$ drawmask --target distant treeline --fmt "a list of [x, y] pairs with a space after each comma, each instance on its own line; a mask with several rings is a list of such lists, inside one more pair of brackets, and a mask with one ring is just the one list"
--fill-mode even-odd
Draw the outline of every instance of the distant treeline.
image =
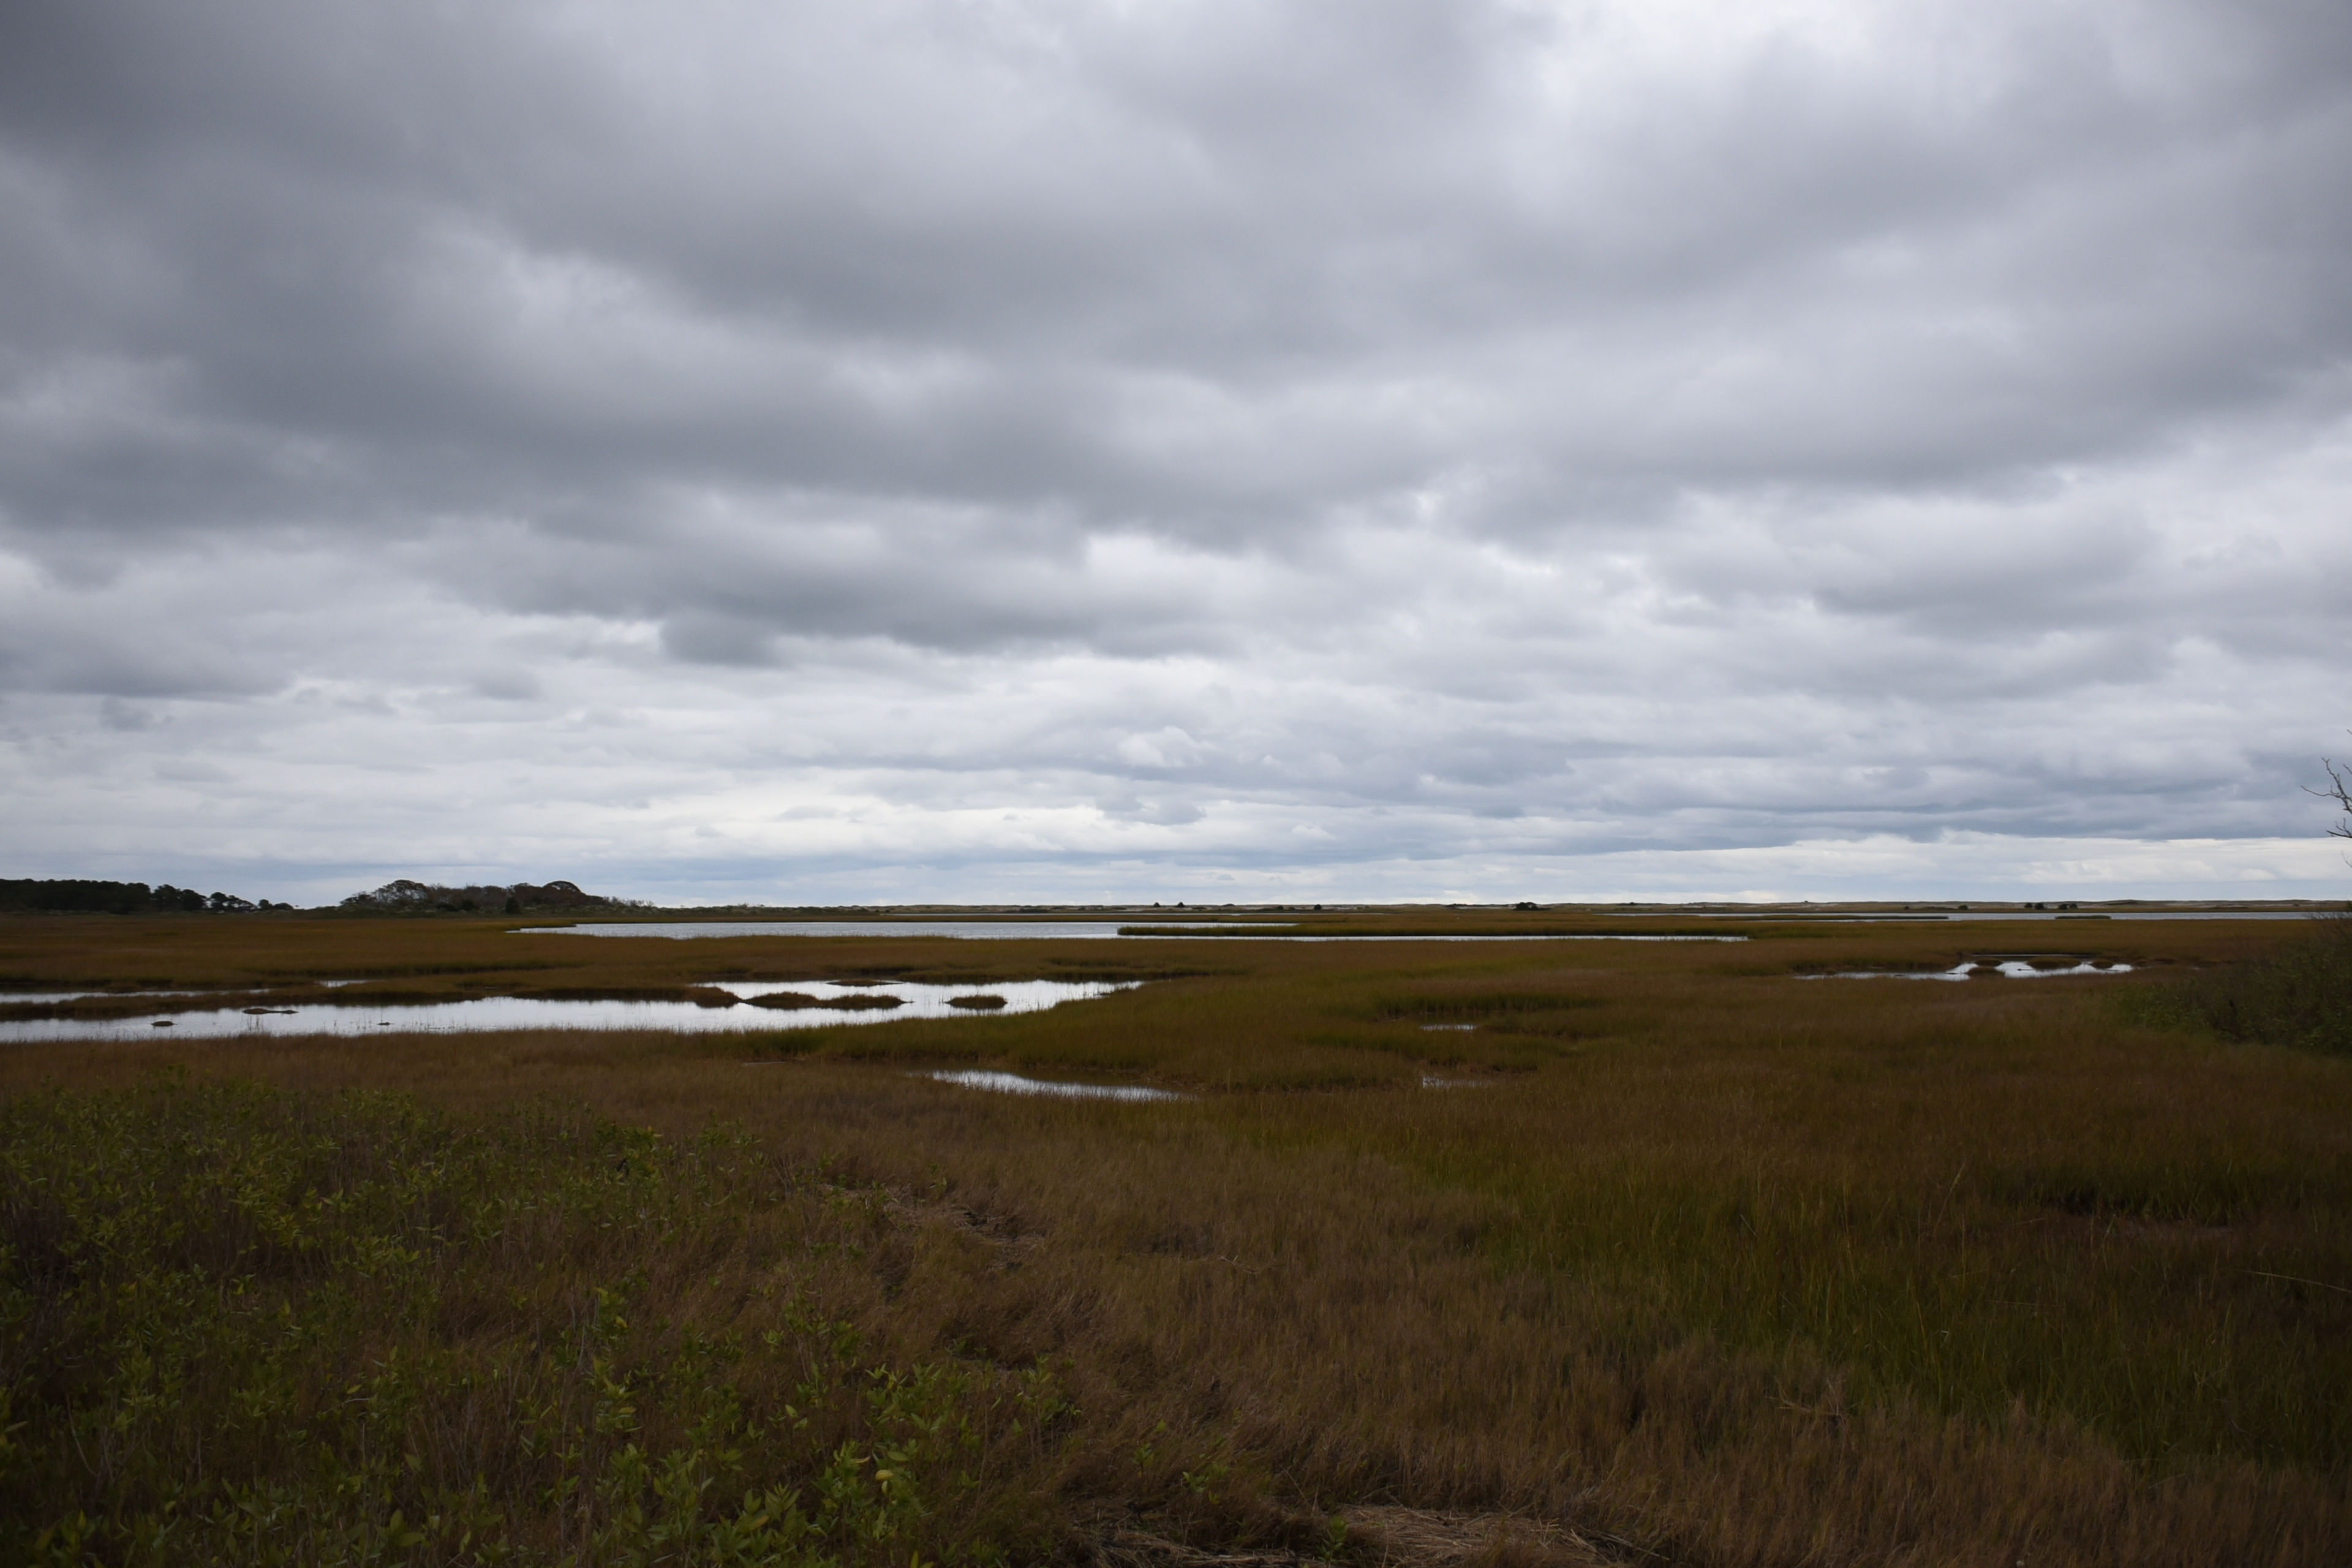
[[292, 908], [266, 900], [257, 902], [218, 890], [209, 894], [163, 884], [151, 888], [145, 883], [87, 879], [0, 879], [0, 910], [127, 914], [166, 912], [229, 912]]
[[342, 908], [352, 910], [421, 913], [444, 912], [518, 912], [549, 910], [578, 910], [637, 907], [633, 901], [588, 894], [570, 881], [559, 879], [543, 884], [486, 885], [455, 888], [403, 879], [342, 900]]

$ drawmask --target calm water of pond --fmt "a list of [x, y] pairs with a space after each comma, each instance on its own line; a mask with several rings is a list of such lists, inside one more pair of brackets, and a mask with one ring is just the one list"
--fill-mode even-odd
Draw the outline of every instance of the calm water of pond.
[[1967, 961], [1943, 971], [1856, 971], [1798, 976], [1809, 980], [1829, 978], [1874, 979], [1885, 978], [1954, 982], [1970, 980], [1981, 969], [1992, 969], [2004, 978], [2043, 978], [2082, 975], [2110, 975], [2132, 973], [2132, 965], [2120, 963], [2082, 962], [2068, 967], [2038, 968], [2024, 961], [2006, 961], [1990, 965]]
[[[706, 1034], [742, 1033], [881, 1023], [913, 1018], [965, 1018], [1034, 1012], [1132, 988], [1136, 983], [1039, 981], [952, 986], [898, 983], [850, 986], [829, 982], [727, 983], [714, 986], [742, 998], [796, 992], [822, 1002], [848, 997], [895, 997], [898, 1005], [852, 1011], [827, 1007], [703, 1006], [688, 1002], [597, 1001], [489, 997], [439, 1004], [389, 1005], [310, 1004], [277, 1008], [190, 1010], [116, 1019], [40, 1019], [0, 1021], [0, 1043], [152, 1038], [168, 1032], [176, 1037], [218, 1038], [287, 1036], [358, 1036], [403, 1033], [465, 1033], [530, 1029], [648, 1030]], [[1003, 1006], [983, 1010], [953, 1005], [955, 998], [1003, 997]]]

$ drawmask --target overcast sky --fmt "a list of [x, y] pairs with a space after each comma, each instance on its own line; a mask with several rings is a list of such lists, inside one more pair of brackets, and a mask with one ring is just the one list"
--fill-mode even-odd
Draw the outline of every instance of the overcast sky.
[[2352, 8], [2336, 0], [2113, 4], [2041, 0], [8, 0], [0, 33], [0, 876], [117, 876], [317, 902], [389, 879], [547, 879], [663, 900], [2347, 895], [2352, 880], [2310, 785], [2352, 738]]

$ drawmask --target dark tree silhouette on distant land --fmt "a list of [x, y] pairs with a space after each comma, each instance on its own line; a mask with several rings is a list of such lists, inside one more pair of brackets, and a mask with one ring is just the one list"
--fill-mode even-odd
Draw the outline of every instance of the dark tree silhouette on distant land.
[[354, 894], [341, 900], [341, 908], [353, 912], [438, 913], [525, 912], [556, 910], [583, 910], [640, 907], [633, 901], [586, 893], [570, 880], [555, 879], [544, 884], [485, 885], [454, 888], [401, 878], [370, 891]]
[[163, 884], [152, 888], [143, 883], [68, 879], [0, 879], [0, 909], [57, 913], [141, 914], [161, 912], [242, 912], [262, 908], [286, 908], [264, 901], [260, 904], [218, 890], [208, 897], [198, 890]]

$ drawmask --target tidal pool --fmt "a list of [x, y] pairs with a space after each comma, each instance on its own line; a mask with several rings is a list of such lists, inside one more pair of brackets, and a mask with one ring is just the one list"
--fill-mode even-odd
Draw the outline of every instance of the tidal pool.
[[[205, 993], [185, 989], [129, 991], [85, 990], [60, 992], [0, 992], [0, 1006], [22, 1005], [48, 1005], [89, 999], [136, 999], [197, 996]], [[314, 984], [330, 989], [364, 983], [362, 979], [327, 979], [268, 982], [252, 986], [252, 991], [265, 993], [269, 991]]]
[[1115, 1100], [1133, 1102], [1181, 1100], [1190, 1097], [1168, 1090], [1138, 1086], [1109, 1086], [1038, 1079], [1010, 1072], [972, 1069], [932, 1071], [926, 1076], [936, 1081], [984, 1091], [1070, 1099]]
[[174, 1037], [220, 1038], [289, 1036], [364, 1036], [381, 1033], [470, 1033], [530, 1029], [653, 1030], [685, 1033], [742, 1033], [881, 1023], [911, 1018], [974, 1018], [1038, 1011], [1130, 988], [1140, 983], [1040, 981], [989, 984], [985, 994], [1003, 998], [1003, 1006], [981, 1012], [953, 1005], [974, 994], [976, 986], [894, 983], [853, 985], [832, 982], [724, 983], [714, 986], [750, 1003], [755, 997], [800, 993], [822, 1004], [845, 998], [895, 998], [898, 1005], [849, 1012], [828, 1006], [782, 1008], [752, 1005], [708, 1008], [694, 1003], [485, 997], [447, 1003], [396, 1005], [306, 1004], [279, 1008], [195, 1010], [111, 1019], [37, 1019], [0, 1022], [0, 1044], [153, 1038], [168, 1028]]
[[2132, 973], [2128, 963], [2084, 962], [2063, 968], [2037, 968], [2026, 961], [2010, 960], [1989, 965], [1969, 960], [1945, 971], [1860, 971], [1801, 975], [1797, 978], [1811, 980], [1828, 978], [1875, 979], [1885, 978], [1952, 982], [1970, 980], [1979, 969], [1991, 968], [2006, 978], [2038, 978], [2091, 974], [2106, 975]]

